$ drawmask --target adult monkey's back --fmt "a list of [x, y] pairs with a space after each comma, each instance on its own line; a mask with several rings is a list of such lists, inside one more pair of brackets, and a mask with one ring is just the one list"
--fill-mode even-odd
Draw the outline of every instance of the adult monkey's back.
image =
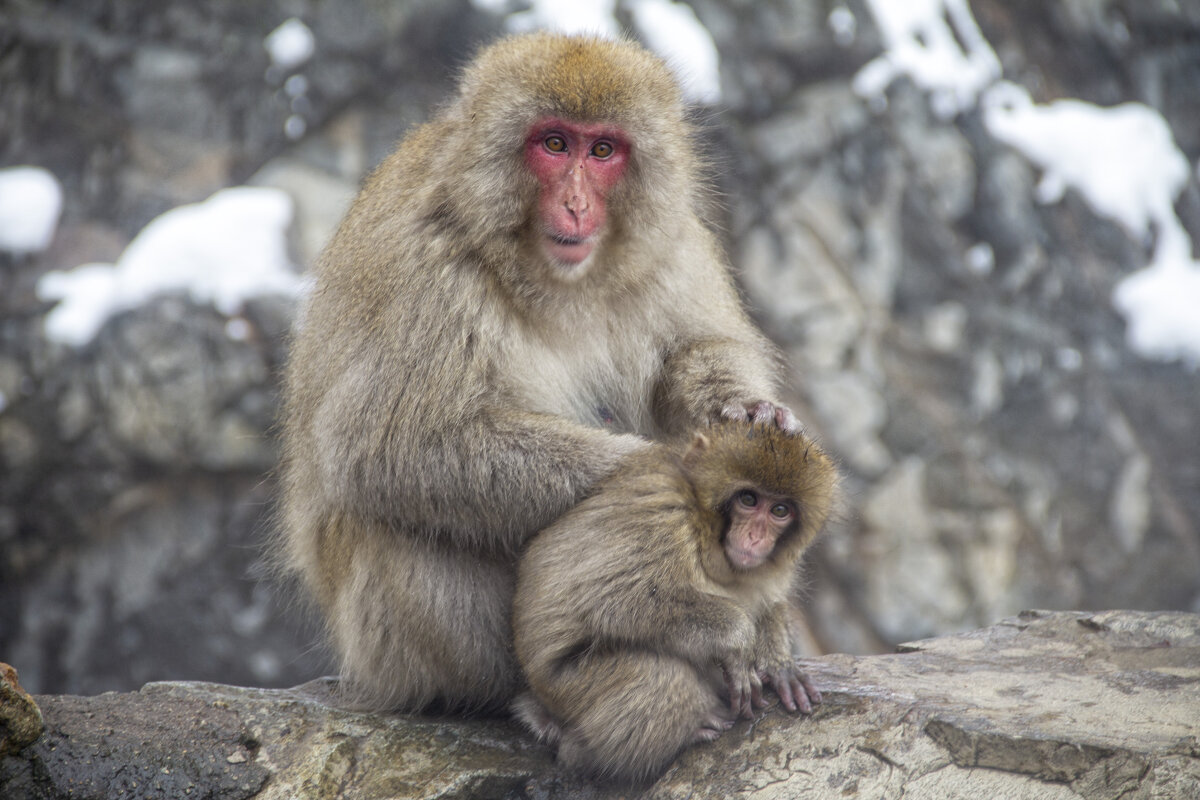
[[465, 70], [457, 98], [430, 122], [413, 131], [369, 179], [316, 268], [316, 287], [298, 321], [285, 388], [282, 524], [282, 557], [317, 598], [348, 685], [363, 703], [382, 708], [496, 709], [509, 702], [520, 684], [509, 623], [517, 553], [525, 540], [571, 507], [624, 456], [645, 446], [646, 439], [681, 432], [720, 417], [795, 422], [789, 411], [775, 415], [777, 366], [772, 350], [741, 309], [721, 252], [697, 212], [704, 201], [678, 87], [663, 62], [631, 43], [536, 34], [504, 40], [484, 50]]

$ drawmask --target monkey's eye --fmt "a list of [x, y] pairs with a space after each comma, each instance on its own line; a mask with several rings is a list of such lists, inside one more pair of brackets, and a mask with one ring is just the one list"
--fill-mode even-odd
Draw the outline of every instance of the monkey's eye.
[[567, 151], [567, 144], [564, 138], [558, 135], [550, 135], [545, 138], [543, 143], [546, 149], [555, 153], [562, 153]]
[[614, 146], [610, 143], [606, 141], [601, 141], [594, 144], [591, 150], [591, 154], [595, 157], [601, 159], [606, 159], [612, 155], [614, 151]]
[[777, 503], [770, 508], [771, 515], [778, 519], [786, 519], [792, 515], [792, 509], [787, 503]]
[[752, 508], [756, 506], [758, 502], [758, 496], [752, 491], [748, 490], [744, 490], [739, 492], [736, 498], [738, 503], [745, 508]]

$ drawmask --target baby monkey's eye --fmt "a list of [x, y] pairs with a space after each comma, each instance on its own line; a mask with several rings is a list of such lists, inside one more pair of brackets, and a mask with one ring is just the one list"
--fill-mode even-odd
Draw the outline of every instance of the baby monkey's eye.
[[748, 508], [752, 508], [756, 506], [758, 502], [758, 496], [752, 491], [748, 490], [744, 490], [738, 493], [737, 498], [738, 503], [744, 507]]
[[779, 519], [786, 519], [792, 515], [791, 507], [785, 503], [777, 503], [770, 509], [770, 513], [775, 517]]

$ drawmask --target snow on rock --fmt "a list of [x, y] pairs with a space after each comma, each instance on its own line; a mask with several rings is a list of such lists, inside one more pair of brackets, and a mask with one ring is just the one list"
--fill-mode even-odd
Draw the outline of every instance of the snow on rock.
[[[1119, 222], [1133, 237], [1156, 242], [1150, 265], [1121, 281], [1112, 294], [1114, 306], [1126, 317], [1128, 346], [1143, 357], [1200, 364], [1200, 264], [1193, 259], [1193, 244], [1174, 210], [1174, 202], [1189, 180], [1190, 166], [1174, 142], [1169, 126], [1156, 109], [1132, 102], [1105, 109], [1072, 98], [1037, 106], [1024, 88], [1002, 80], [999, 60], [974, 21], [966, 0], [866, 0], [886, 51], [861, 69], [854, 79], [854, 90], [874, 104], [886, 103], [884, 92], [894, 80], [904, 74], [930, 93], [931, 108], [943, 120], [980, 105], [989, 133], [1014, 148], [1044, 171], [1036, 192], [1039, 202], [1056, 203], [1069, 188], [1078, 191], [1096, 213]], [[979, 272], [991, 272], [991, 263], [979, 260]]]
[[63, 193], [58, 180], [47, 170], [32, 165], [0, 169], [0, 249], [18, 255], [24, 255], [43, 251], [48, 247], [57, 227], [63, 204]]
[[1127, 318], [1127, 342], [1135, 352], [1146, 358], [1168, 361], [1179, 359], [1193, 366], [1200, 364], [1200, 262], [1158, 264], [1138, 271], [1122, 280], [1114, 290], [1113, 300], [1115, 307]]
[[721, 98], [718, 50], [710, 33], [699, 20], [690, 6], [668, 0], [629, 0], [626, 4], [632, 16], [634, 24], [642, 38], [652, 50], [665, 60], [679, 78], [686, 98], [690, 101], [705, 104], [716, 104]]
[[264, 38], [264, 44], [273, 65], [285, 72], [293, 70], [308, 61], [315, 52], [315, 35], [300, 19], [292, 17], [285, 21]]
[[521, 32], [543, 29], [556, 31], [567, 34], [588, 34], [611, 38], [617, 37], [620, 31], [615, 18], [615, 0], [533, 0], [527, 10], [510, 14], [506, 19], [506, 24], [510, 31]]
[[86, 345], [110, 316], [139, 305], [157, 295], [177, 291], [187, 292], [195, 302], [211, 303], [226, 316], [236, 314], [247, 299], [264, 294], [299, 295], [302, 282], [288, 258], [285, 235], [293, 215], [291, 197], [276, 188], [238, 187], [219, 191], [203, 202], [174, 208], [150, 222], [129, 245], [115, 264], [86, 264], [69, 271], [46, 273], [36, 285], [40, 299], [60, 301], [45, 319], [46, 335], [53, 340], [76, 346]]
[[1118, 221], [1133, 235], [1145, 235], [1152, 223], [1163, 225], [1173, 214], [1173, 200], [1187, 182], [1190, 167], [1175, 145], [1167, 123], [1155, 109], [1134, 102], [1106, 108], [1071, 99], [1036, 106], [1024, 88], [1004, 81], [991, 89], [983, 100], [984, 119], [991, 135], [1017, 149], [1044, 171], [1037, 193], [1039, 201], [1050, 203], [1059, 201], [1067, 188], [1076, 188], [1098, 213]]
[[1023, 87], [1000, 82], [983, 97], [984, 121], [992, 135], [1016, 149], [1044, 171], [1036, 194], [1042, 203], [1058, 202], [1068, 188], [1079, 192], [1096, 213], [1120, 223], [1133, 237], [1156, 242], [1149, 266], [1120, 281], [1113, 293], [1114, 306], [1126, 317], [1128, 344], [1142, 357], [1200, 363], [1200, 263], [1193, 260], [1192, 243], [1174, 209], [1174, 202], [1189, 180], [1190, 165], [1176, 145], [1166, 122], [1155, 109], [1133, 102], [1107, 108], [1076, 100], [1061, 100], [1044, 105], [1034, 104]]
[[[638, 33], [649, 48], [665, 60], [678, 77], [688, 102], [711, 104], [720, 101], [719, 55], [711, 35], [688, 5], [670, 0], [624, 0], [622, 6], [629, 12]], [[506, 25], [510, 31], [521, 32], [544, 29], [570, 34], [585, 34], [617, 39], [622, 33], [616, 18], [617, 0], [532, 0], [527, 9], [507, 14]], [[472, 0], [477, 8], [498, 14], [510, 12], [512, 5], [508, 0]]]
[[853, 87], [858, 94], [879, 105], [886, 102], [884, 93], [894, 80], [905, 74], [930, 94], [931, 106], [940, 119], [948, 119], [973, 107], [980, 93], [1001, 75], [1001, 66], [995, 53], [980, 31], [965, 0], [867, 0], [867, 4], [879, 30], [885, 47], [884, 53], [864, 66], [855, 77]]

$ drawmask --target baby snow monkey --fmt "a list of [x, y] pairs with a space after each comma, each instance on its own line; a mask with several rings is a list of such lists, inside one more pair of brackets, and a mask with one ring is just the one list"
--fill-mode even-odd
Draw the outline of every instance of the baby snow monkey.
[[518, 714], [542, 739], [557, 744], [560, 761], [586, 773], [627, 783], [655, 779], [689, 743], [715, 739], [737, 719], [765, 705], [761, 686], [770, 684], [787, 710], [809, 713], [821, 696], [796, 664], [787, 608], [802, 554], [831, 514], [837, 471], [830, 458], [804, 433], [789, 433], [774, 419], [770, 423], [729, 422], [702, 429], [686, 447], [658, 445], [627, 458], [597, 491], [532, 540], [520, 563], [513, 621], [517, 655], [530, 687], [514, 704]]

